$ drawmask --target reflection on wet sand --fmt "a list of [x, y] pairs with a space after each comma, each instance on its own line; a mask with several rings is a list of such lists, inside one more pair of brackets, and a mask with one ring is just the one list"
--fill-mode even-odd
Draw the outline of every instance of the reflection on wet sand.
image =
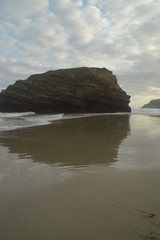
[[117, 159], [117, 154], [119, 146], [123, 139], [126, 138], [130, 131], [129, 126], [129, 115], [112, 115], [110, 116], [98, 116], [82, 118], [61, 120], [50, 125], [33, 128], [23, 129], [4, 133], [0, 140], [1, 144], [6, 147], [9, 147], [10, 153], [18, 153], [20, 158], [29, 157], [36, 162], [41, 162], [51, 164], [57, 163], [61, 165], [71, 165], [75, 166], [78, 165], [101, 164], [109, 164], [114, 163]]

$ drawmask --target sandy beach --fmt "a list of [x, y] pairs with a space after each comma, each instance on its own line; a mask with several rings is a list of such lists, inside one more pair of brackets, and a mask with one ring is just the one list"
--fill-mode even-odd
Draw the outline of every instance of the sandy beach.
[[107, 116], [98, 116], [60, 120], [49, 125], [4, 132], [0, 136], [0, 232], [2, 240], [39, 240], [44, 239], [51, 240], [90, 240], [114, 240], [156, 239], [160, 239], [160, 150], [159, 146], [160, 138], [160, 133], [158, 128], [160, 120], [159, 116], [127, 115], [109, 115]]

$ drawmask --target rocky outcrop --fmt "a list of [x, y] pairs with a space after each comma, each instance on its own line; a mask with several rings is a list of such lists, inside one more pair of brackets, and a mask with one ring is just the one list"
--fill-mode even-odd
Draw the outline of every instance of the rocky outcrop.
[[103, 112], [130, 112], [129, 102], [130, 98], [120, 87], [117, 82], [116, 76], [110, 71], [105, 68], [91, 68], [81, 67], [83, 68], [63, 69], [48, 72], [41, 74], [31, 75], [28, 79], [16, 81], [16, 83], [10, 86], [0, 94], [0, 112], [21, 112], [32, 111], [38, 113], [72, 113]]
[[143, 106], [142, 108], [156, 108], [160, 109], [160, 99], [156, 99], [152, 100], [148, 103]]

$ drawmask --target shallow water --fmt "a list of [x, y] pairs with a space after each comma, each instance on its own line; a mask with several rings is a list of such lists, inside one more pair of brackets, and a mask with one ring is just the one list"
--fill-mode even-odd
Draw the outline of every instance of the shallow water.
[[[28, 128], [23, 128], [12, 131], [1, 131], [0, 136], [0, 231], [3, 240], [36, 239], [64, 239], [68, 240], [73, 239], [126, 239], [130, 240], [143, 238], [148, 236], [152, 239], [159, 239], [160, 229], [160, 189], [159, 185], [160, 179], [160, 114], [125, 114], [89, 116], [58, 116], [53, 124]], [[40, 117], [46, 121], [47, 116]], [[30, 113], [30, 117], [34, 115]]]

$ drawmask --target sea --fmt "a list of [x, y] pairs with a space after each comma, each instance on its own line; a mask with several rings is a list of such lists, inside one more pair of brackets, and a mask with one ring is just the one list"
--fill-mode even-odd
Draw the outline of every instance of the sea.
[[141, 115], [156, 116], [160, 116], [160, 109], [150, 108], [133, 108], [131, 112], [132, 113], [117, 112], [119, 113], [103, 113], [101, 114], [97, 113], [89, 114], [91, 113], [85, 114], [37, 114], [33, 112], [11, 113], [1, 113], [0, 111], [0, 132], [5, 131], [13, 130], [22, 128], [33, 127], [44, 125], [47, 125], [52, 123], [55, 121], [59, 120], [76, 118], [89, 117], [100, 115], [105, 115], [103, 116], [110, 115]]

